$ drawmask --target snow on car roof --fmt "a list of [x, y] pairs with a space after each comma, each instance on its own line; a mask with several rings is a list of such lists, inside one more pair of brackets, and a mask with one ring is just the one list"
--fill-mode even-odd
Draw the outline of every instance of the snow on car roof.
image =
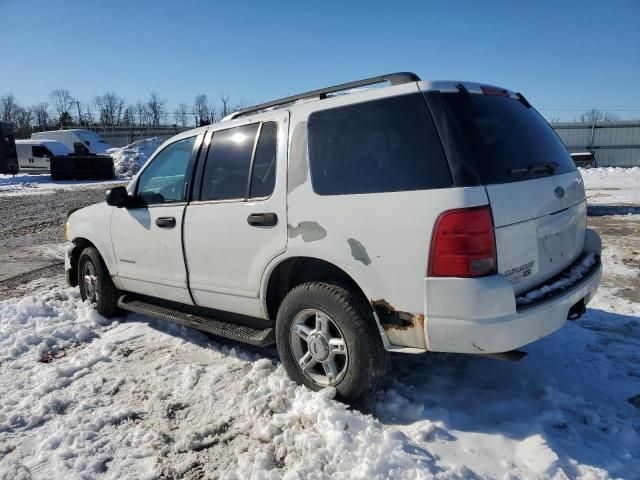
[[25, 140], [17, 140], [14, 142], [18, 145], [39, 145], [47, 147], [54, 155], [64, 155], [72, 152], [65, 144], [64, 144], [56, 140], [46, 139], [27, 139]]

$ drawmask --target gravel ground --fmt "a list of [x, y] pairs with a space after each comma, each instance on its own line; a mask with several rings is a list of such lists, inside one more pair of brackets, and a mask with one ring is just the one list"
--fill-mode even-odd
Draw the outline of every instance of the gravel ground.
[[53, 193], [30, 195], [14, 195], [0, 196], [0, 271], [0, 300], [24, 293], [18, 286], [38, 279], [63, 275], [64, 235], [64, 228], [69, 210], [75, 208], [80, 208], [104, 200], [105, 186], [54, 191]]

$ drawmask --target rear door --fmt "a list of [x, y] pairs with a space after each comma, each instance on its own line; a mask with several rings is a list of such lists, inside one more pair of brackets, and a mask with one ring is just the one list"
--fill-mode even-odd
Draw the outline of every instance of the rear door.
[[257, 317], [262, 316], [259, 299], [260, 282], [266, 265], [279, 254], [285, 251], [287, 238], [286, 197], [286, 172], [288, 125], [288, 112], [274, 112], [262, 121], [214, 131], [206, 140], [202, 150], [207, 159], [198, 165], [198, 176], [201, 181], [195, 185], [194, 199], [187, 207], [184, 225], [184, 244], [191, 292], [197, 305]]
[[[449, 129], [458, 133], [458, 152], [448, 154], [462, 160], [464, 167], [475, 175], [474, 181], [485, 186], [493, 214], [499, 270], [512, 284], [516, 293], [521, 293], [556, 275], [577, 259], [582, 254], [586, 224], [586, 205], [583, 181], [564, 145], [546, 121], [524, 100], [510, 95], [504, 90], [483, 87], [481, 94], [445, 93], [438, 96], [440, 113], [447, 118]], [[435, 101], [427, 95], [430, 105]]]

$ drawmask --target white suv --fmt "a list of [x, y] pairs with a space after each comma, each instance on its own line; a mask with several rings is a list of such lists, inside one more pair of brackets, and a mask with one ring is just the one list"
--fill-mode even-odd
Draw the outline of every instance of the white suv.
[[[600, 237], [586, 226], [586, 203], [582, 179], [558, 136], [521, 94], [497, 87], [468, 82], [424, 82], [412, 73], [397, 73], [314, 91], [235, 112], [219, 123], [182, 133], [163, 143], [128, 186], [108, 191], [106, 202], [76, 211], [69, 216], [68, 239], [74, 242], [66, 257], [67, 280], [106, 317], [116, 314], [117, 308], [153, 315], [257, 346], [276, 343], [282, 362], [292, 379], [313, 389], [334, 386], [343, 401], [361, 402], [376, 388], [386, 369], [388, 352], [422, 353], [431, 351], [488, 354], [510, 351], [546, 336], [582, 314], [601, 280]], [[385, 82], [385, 88], [360, 88]]]

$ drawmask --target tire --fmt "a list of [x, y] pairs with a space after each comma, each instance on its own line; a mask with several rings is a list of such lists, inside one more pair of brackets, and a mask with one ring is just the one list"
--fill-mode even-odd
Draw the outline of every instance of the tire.
[[113, 283], [107, 269], [98, 252], [94, 247], [87, 247], [81, 252], [78, 262], [78, 283], [82, 300], [84, 301], [89, 300], [100, 314], [106, 318], [110, 318], [114, 316], [118, 313], [118, 302], [119, 292]]
[[[359, 294], [349, 289], [332, 283], [311, 282], [298, 285], [286, 295], [278, 311], [276, 323], [276, 340], [279, 356], [290, 378], [296, 382], [316, 391], [331, 385], [337, 389], [337, 399], [353, 405], [361, 405], [375, 392], [386, 372], [388, 359], [370, 307]], [[347, 353], [339, 352], [343, 347]]]

